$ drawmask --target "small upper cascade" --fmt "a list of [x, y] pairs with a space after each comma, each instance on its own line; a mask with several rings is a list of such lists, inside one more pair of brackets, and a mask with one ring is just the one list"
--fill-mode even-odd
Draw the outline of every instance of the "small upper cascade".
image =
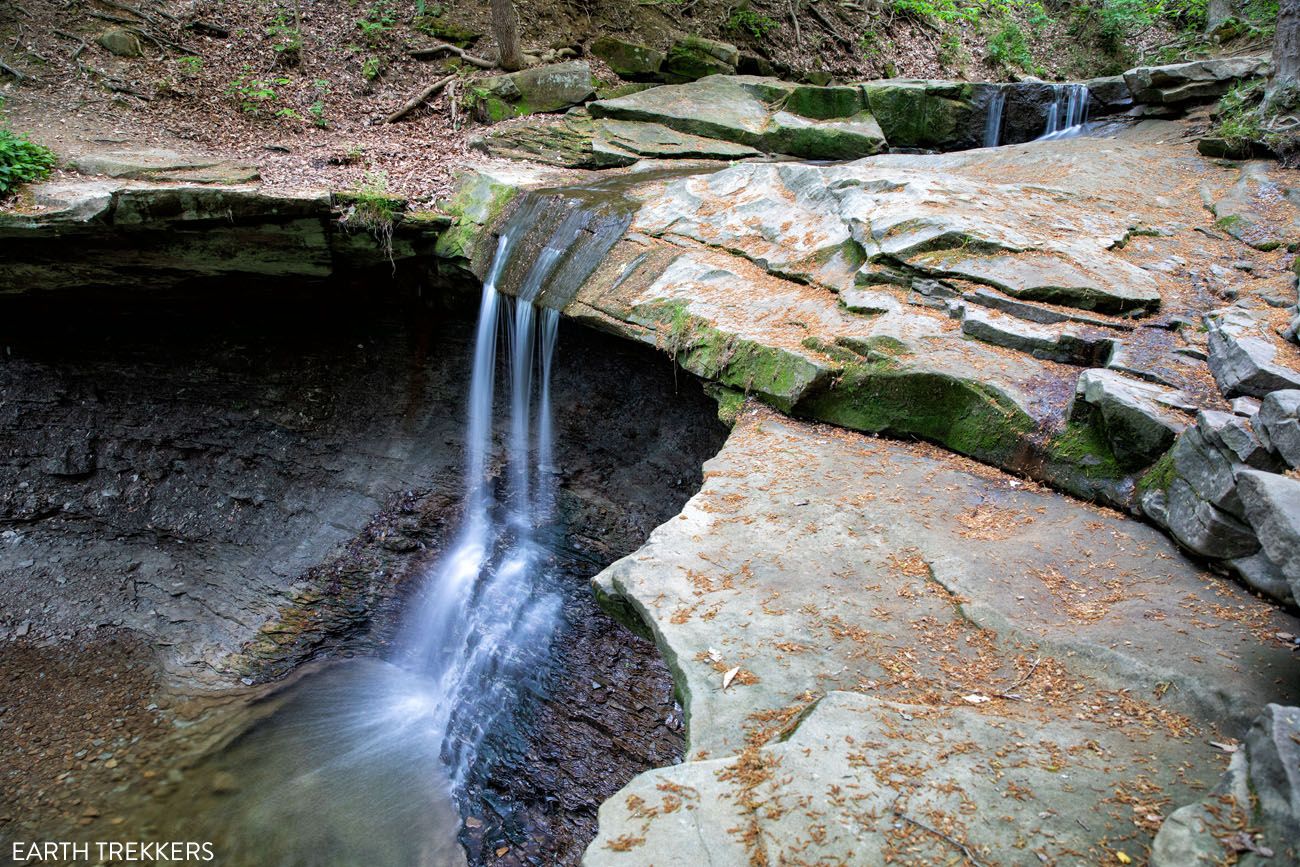
[[1086, 84], [1075, 83], [1053, 85], [1054, 99], [1047, 116], [1045, 131], [1039, 140], [1053, 140], [1073, 137], [1082, 133], [1087, 120], [1087, 110], [1089, 99], [1089, 91]]
[[1000, 143], [1003, 117], [1007, 95], [1007, 88], [998, 85], [989, 101], [987, 111], [982, 143], [983, 147], [997, 147]]

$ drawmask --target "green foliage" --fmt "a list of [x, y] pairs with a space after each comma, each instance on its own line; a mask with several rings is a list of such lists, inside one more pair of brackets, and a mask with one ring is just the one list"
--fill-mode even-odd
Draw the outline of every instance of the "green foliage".
[[770, 17], [757, 12], [747, 7], [740, 7], [733, 11], [725, 25], [729, 31], [740, 34], [747, 34], [757, 40], [762, 40], [779, 27], [779, 23]]
[[970, 58], [958, 34], [954, 33], [946, 33], [940, 40], [937, 53], [937, 58], [941, 65], [951, 68], [964, 66]]
[[15, 133], [4, 126], [0, 126], [0, 198], [6, 197], [20, 184], [36, 181], [46, 177], [56, 164], [56, 158], [52, 151], [41, 145], [32, 142], [24, 135]]
[[297, 65], [300, 61], [302, 45], [302, 35], [300, 30], [292, 21], [288, 12], [281, 11], [275, 17], [270, 25], [264, 31], [272, 39], [272, 49], [276, 54], [278, 63], [290, 66]]
[[1071, 29], [1073, 35], [1093, 42], [1111, 55], [1124, 55], [1130, 53], [1129, 46], [1134, 38], [1160, 24], [1198, 34], [1205, 27], [1207, 0], [1090, 0], [1075, 7]]
[[378, 44], [384, 36], [396, 23], [395, 13], [389, 0], [378, 0], [367, 9], [365, 16], [357, 21], [357, 25], [366, 41], [372, 45]]
[[235, 97], [242, 111], [250, 114], [257, 115], [270, 108], [279, 97], [274, 87], [290, 85], [290, 79], [281, 77], [269, 79], [254, 78], [250, 64], [244, 64], [240, 74], [226, 88], [227, 95]]
[[317, 94], [317, 99], [308, 107], [308, 113], [313, 124], [317, 127], [323, 129], [328, 128], [329, 124], [325, 116], [325, 104], [324, 100], [332, 91], [327, 80], [323, 79], [318, 79], [313, 82], [313, 86]]
[[376, 56], [369, 56], [363, 61], [361, 70], [362, 76], [368, 81], [373, 81], [379, 77], [383, 71], [383, 63], [382, 59]]
[[1218, 120], [1212, 134], [1223, 139], [1232, 150], [1247, 151], [1254, 142], [1262, 142], [1265, 136], [1259, 105], [1263, 95], [1263, 87], [1259, 81], [1236, 85], [1220, 100]]
[[1008, 19], [1003, 21], [1000, 26], [988, 40], [988, 57], [1002, 67], [1013, 69], [1030, 69], [1033, 65], [1033, 59], [1024, 33], [1014, 21]]
[[183, 56], [176, 60], [177, 65], [183, 75], [187, 77], [193, 77], [198, 75], [203, 65], [202, 58], [195, 56]]
[[404, 206], [404, 202], [389, 193], [387, 175], [381, 171], [370, 171], [365, 173], [355, 189], [346, 197], [350, 202], [340, 220], [345, 226], [355, 226], [370, 233], [379, 242], [391, 262], [393, 228]]

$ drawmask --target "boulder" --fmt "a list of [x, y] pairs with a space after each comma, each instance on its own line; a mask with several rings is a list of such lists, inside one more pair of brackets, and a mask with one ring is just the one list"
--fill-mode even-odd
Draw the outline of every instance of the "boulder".
[[1229, 862], [1248, 867], [1300, 863], [1300, 708], [1270, 703], [1254, 722], [1216, 787], [1203, 799], [1176, 810], [1162, 825], [1152, 845], [1150, 867], [1208, 867]]
[[592, 42], [590, 49], [591, 53], [603, 61], [621, 78], [632, 81], [654, 81], [659, 79], [661, 68], [665, 59], [665, 53], [647, 46], [610, 36], [601, 36]]
[[1193, 552], [1210, 558], [1232, 558], [1247, 557], [1259, 551], [1259, 543], [1251, 529], [1241, 521], [1205, 500], [1184, 479], [1174, 478], [1166, 492], [1148, 491], [1143, 495], [1141, 503], [1144, 513], [1165, 526], [1180, 543]]
[[[761, 77], [713, 75], [695, 82], [653, 88], [630, 95], [592, 103], [589, 110], [596, 118], [651, 123], [694, 136], [726, 141], [763, 151], [811, 159], [850, 159], [877, 153], [886, 145], [879, 126], [858, 100], [847, 98], [843, 89], [802, 86]], [[849, 112], [835, 116], [835, 111]]]
[[1135, 468], [1148, 465], [1165, 453], [1189, 423], [1181, 411], [1193, 408], [1189, 398], [1180, 392], [1153, 384], [1132, 379], [1110, 370], [1092, 369], [1080, 374], [1070, 412], [1071, 420], [1091, 422], [1101, 430], [1117, 459], [1127, 466]]
[[906, 79], [886, 79], [861, 85], [868, 105], [880, 124], [883, 133], [891, 148], [950, 150], [979, 146], [982, 142], [983, 112], [976, 109], [973, 99], [973, 86], [965, 83]]
[[1206, 440], [1224, 452], [1230, 454], [1230, 459], [1253, 468], [1275, 471], [1280, 469], [1278, 460], [1268, 451], [1249, 420], [1233, 414], [1210, 410], [1202, 410], [1197, 417], [1197, 426]]
[[1269, 449], [1277, 454], [1292, 468], [1300, 467], [1300, 389], [1287, 389], [1273, 392], [1265, 397], [1255, 418], [1255, 425], [1259, 432], [1259, 438]]
[[1238, 474], [1238, 488], [1245, 515], [1258, 538], [1264, 552], [1291, 584], [1293, 596], [1300, 599], [1300, 480], [1279, 474], [1245, 468]]
[[1089, 96], [1088, 111], [1090, 116], [1114, 113], [1128, 109], [1133, 103], [1133, 95], [1123, 75], [1092, 78], [1083, 83], [1088, 87]]
[[740, 57], [738, 47], [727, 43], [695, 36], [687, 36], [671, 45], [662, 64], [663, 77], [671, 83], [680, 83], [694, 81], [711, 75], [735, 73]]
[[761, 156], [761, 151], [746, 145], [679, 132], [661, 124], [632, 122], [603, 119], [595, 122], [593, 146], [597, 153], [626, 154], [639, 158], [670, 159], [678, 158], [732, 160]]
[[596, 94], [589, 64], [581, 60], [562, 63], [545, 65], [507, 74], [491, 76], [483, 80], [476, 89], [484, 114], [493, 121], [536, 113], [561, 111], [585, 101]]
[[1239, 81], [1267, 75], [1270, 61], [1267, 56], [1244, 57], [1217, 58], [1160, 66], [1135, 68], [1124, 73], [1123, 77], [1137, 102], [1166, 105], [1209, 101], [1220, 97]]
[[1279, 389], [1300, 389], [1300, 372], [1275, 362], [1278, 350], [1272, 339], [1248, 313], [1237, 308], [1230, 308], [1207, 318], [1208, 328], [1209, 367], [1225, 397], [1234, 397], [1244, 395], [1262, 398]]
[[119, 27], [106, 30], [96, 40], [100, 46], [115, 56], [124, 57], [140, 57], [143, 53], [141, 42], [137, 34], [130, 30]]
[[1251, 556], [1229, 560], [1228, 565], [1243, 583], [1261, 593], [1276, 600], [1284, 605], [1294, 606], [1297, 600], [1291, 584], [1278, 566], [1262, 550]]

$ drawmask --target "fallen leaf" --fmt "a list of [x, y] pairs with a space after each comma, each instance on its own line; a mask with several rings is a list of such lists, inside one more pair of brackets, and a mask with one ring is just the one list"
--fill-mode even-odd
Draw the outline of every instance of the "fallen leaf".
[[734, 667], [726, 672], [723, 676], [722, 688], [725, 690], [729, 687], [740, 671], [740, 667]]
[[1236, 744], [1210, 741], [1210, 744], [1226, 753], [1234, 753], [1238, 750], [1238, 746]]
[[711, 662], [721, 662], [722, 658], [720, 653], [714, 647], [709, 647], [707, 650], [707, 655]]
[[1132, 858], [1122, 851], [1118, 851], [1115, 853], [1118, 861], [1123, 864], [1128, 864], [1132, 863]]
[[988, 702], [992, 699], [986, 696], [977, 694], [970, 694], [962, 697], [965, 702], [972, 704], [979, 704]]

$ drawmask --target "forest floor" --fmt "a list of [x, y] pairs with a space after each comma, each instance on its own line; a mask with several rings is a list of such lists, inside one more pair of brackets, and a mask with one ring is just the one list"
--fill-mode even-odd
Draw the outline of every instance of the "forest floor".
[[[410, 58], [408, 50], [444, 39], [459, 42], [481, 57], [495, 57], [485, 4], [347, 0], [232, 0], [150, 0], [134, 6], [114, 0], [28, 0], [0, 7], [0, 58], [25, 78], [0, 77], [9, 124], [65, 156], [82, 151], [144, 146], [220, 155], [256, 165], [270, 187], [349, 189], [368, 182], [425, 204], [447, 193], [455, 170], [467, 159], [466, 141], [484, 128], [462, 105], [465, 87], [450, 88], [397, 123], [384, 123], [388, 115], [448, 70], [448, 61]], [[698, 0], [690, 3], [533, 0], [518, 3], [524, 48], [545, 58], [567, 51], [592, 63], [598, 86], [617, 83], [616, 77], [586, 50], [593, 38], [607, 33], [661, 48], [689, 33], [730, 40], [747, 53], [792, 71], [822, 70], [846, 81], [892, 76], [993, 80], [1026, 74], [1023, 69], [1046, 78], [1074, 78], [1114, 71], [1169, 42], [1173, 34], [1159, 25], [1138, 34], [1122, 60], [1087, 51], [1073, 35], [1069, 7], [1054, 18], [1019, 6], [1004, 18], [934, 23], [886, 9], [820, 0], [801, 5], [797, 19], [784, 4], [736, 6], [723, 0]], [[1008, 25], [1027, 35], [1021, 72], [993, 60], [989, 42]], [[118, 57], [96, 42], [105, 31], [123, 27], [143, 33], [141, 57]], [[481, 71], [463, 67], [462, 80]]]

